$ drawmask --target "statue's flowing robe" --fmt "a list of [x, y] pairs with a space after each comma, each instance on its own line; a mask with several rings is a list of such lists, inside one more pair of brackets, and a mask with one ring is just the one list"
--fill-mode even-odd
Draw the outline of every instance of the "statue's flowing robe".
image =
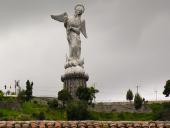
[[[69, 48], [70, 58], [76, 59], [80, 59], [81, 50], [81, 46], [80, 33], [80, 28], [79, 30], [81, 22], [80, 20], [78, 21], [77, 21], [72, 17], [68, 19], [67, 24], [67, 37], [69, 44]], [[74, 27], [79, 31], [75, 32], [72, 27]], [[69, 30], [69, 28], [72, 28], [72, 29]]]
[[[78, 60], [80, 59], [81, 51], [81, 45], [80, 32], [87, 38], [85, 23], [85, 20], [81, 21], [81, 18], [79, 17], [75, 18], [77, 17], [71, 16], [73, 17], [68, 17], [67, 13], [65, 13], [67, 12], [63, 13], [59, 15], [54, 15], [56, 16], [52, 15], [51, 17], [56, 20], [60, 22], [64, 22], [64, 25], [66, 29], [67, 33], [67, 38], [69, 45], [69, 57], [70, 59], [74, 59]], [[73, 29], [75, 28], [76, 30]]]

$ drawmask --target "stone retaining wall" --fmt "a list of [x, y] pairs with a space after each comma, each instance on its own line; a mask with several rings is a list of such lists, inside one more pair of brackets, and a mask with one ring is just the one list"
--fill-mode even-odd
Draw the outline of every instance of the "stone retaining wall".
[[0, 128], [170, 128], [170, 121], [153, 121], [149, 122], [139, 121], [0, 121]]
[[0, 101], [0, 108], [4, 108], [13, 109], [19, 109], [20, 108], [20, 104], [18, 102], [14, 101]]
[[92, 111], [101, 112], [128, 112], [135, 113], [133, 112], [138, 113], [150, 113], [152, 112], [151, 108], [144, 106], [141, 107], [141, 109], [136, 110], [133, 103], [127, 102], [122, 103], [124, 102], [111, 102], [109, 103], [96, 103], [94, 107], [92, 107], [88, 108]]

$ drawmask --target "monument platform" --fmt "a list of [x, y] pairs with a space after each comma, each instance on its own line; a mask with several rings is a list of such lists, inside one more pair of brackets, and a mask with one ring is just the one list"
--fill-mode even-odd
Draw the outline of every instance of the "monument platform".
[[84, 63], [83, 60], [79, 61], [72, 60], [70, 61], [71, 60], [68, 61], [67, 59], [65, 67], [65, 71], [64, 75], [61, 76], [61, 80], [64, 84], [64, 89], [66, 89], [71, 95], [75, 100], [76, 98], [76, 92], [79, 86], [87, 87], [85, 86], [87, 86], [86, 82], [88, 81], [89, 77], [87, 73], [86, 74], [83, 66]]

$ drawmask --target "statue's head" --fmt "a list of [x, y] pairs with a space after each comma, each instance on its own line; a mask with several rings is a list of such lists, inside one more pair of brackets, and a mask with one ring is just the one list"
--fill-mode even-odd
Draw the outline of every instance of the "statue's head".
[[74, 9], [75, 9], [75, 14], [78, 15], [82, 15], [84, 13], [85, 9], [83, 5], [81, 4], [77, 4]]

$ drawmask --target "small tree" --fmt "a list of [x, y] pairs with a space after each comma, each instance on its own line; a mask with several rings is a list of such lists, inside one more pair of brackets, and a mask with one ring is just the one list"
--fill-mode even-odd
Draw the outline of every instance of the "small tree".
[[126, 99], [130, 101], [130, 103], [133, 99], [133, 94], [131, 90], [129, 88], [128, 92], [127, 90]]
[[28, 79], [26, 82], [26, 92], [25, 90], [26, 97], [26, 101], [30, 101], [32, 98], [32, 92], [33, 86], [33, 82], [30, 82]]
[[66, 89], [62, 89], [62, 90], [58, 92], [58, 99], [62, 101], [63, 102], [63, 106], [65, 106], [65, 103], [71, 100], [72, 100], [72, 96], [71, 95]]
[[85, 101], [88, 101], [90, 99], [90, 95], [89, 90], [87, 87], [79, 86], [76, 92], [76, 97], [77, 95], [78, 99]]
[[95, 87], [91, 87], [89, 88], [90, 94], [90, 104], [92, 104], [93, 99], [97, 98], [96, 97], [95, 94], [99, 92], [99, 90], [94, 88]]
[[98, 90], [93, 87], [87, 87], [79, 86], [77, 90], [76, 95], [80, 100], [85, 101], [89, 104], [92, 104], [93, 99], [95, 98], [95, 94], [99, 92]]
[[69, 102], [66, 108], [67, 116], [68, 120], [83, 120], [88, 119], [89, 115], [89, 113], [87, 109], [88, 107], [86, 102], [82, 101], [71, 101], [73, 102]]
[[26, 101], [26, 92], [25, 94], [26, 91], [25, 90], [21, 90], [18, 94], [17, 99], [20, 103], [22, 103]]
[[4, 95], [3, 91], [1, 89], [0, 91], [0, 100], [2, 100]]
[[141, 96], [137, 93], [136, 95], [135, 93], [134, 102], [135, 109], [140, 109], [142, 107], [142, 103], [143, 101]]
[[166, 96], [164, 97], [168, 97], [170, 94], [170, 80], [167, 80], [166, 83], [165, 87], [164, 85], [164, 89], [163, 94]]

